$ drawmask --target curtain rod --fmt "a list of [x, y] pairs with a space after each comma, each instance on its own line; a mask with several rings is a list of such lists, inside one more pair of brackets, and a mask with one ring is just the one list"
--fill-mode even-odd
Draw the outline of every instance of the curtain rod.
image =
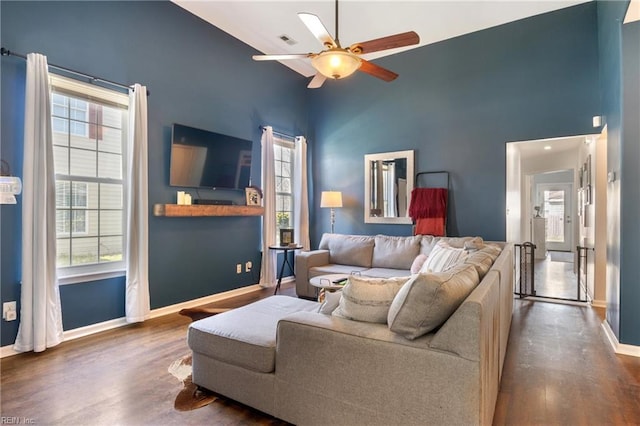
[[[100, 82], [105, 83], [127, 90], [127, 91], [132, 88], [131, 86], [115, 82], [94, 76], [78, 71], [68, 68], [59, 66], [54, 64], [48, 63], [49, 67], [65, 72], [78, 75], [83, 77], [89, 79], [91, 83]], [[14, 52], [2, 47], [0, 50], [0, 56], [13, 56], [21, 58], [26, 60], [27, 59], [26, 55], [21, 54]], [[151, 95], [150, 94], [149, 90], [147, 90], [147, 96]]]
[[[273, 130], [272, 131], [273, 133], [278, 135], [281, 136], [289, 138], [295, 140], [295, 136], [280, 132]], [[259, 126], [259, 129], [263, 131], [266, 129], [266, 126]]]

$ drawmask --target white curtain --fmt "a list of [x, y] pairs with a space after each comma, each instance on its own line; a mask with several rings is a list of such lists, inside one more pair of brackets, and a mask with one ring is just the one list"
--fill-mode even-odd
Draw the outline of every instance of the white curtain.
[[310, 250], [309, 227], [309, 212], [308, 201], [307, 178], [307, 145], [305, 137], [297, 135], [295, 143], [294, 176], [294, 196], [295, 200], [294, 211], [294, 229], [298, 236], [297, 239], [299, 244], [306, 250]]
[[22, 275], [20, 323], [14, 349], [20, 352], [31, 351], [40, 352], [63, 341], [63, 331], [60, 299], [56, 273], [56, 243], [55, 178], [52, 141], [50, 93], [47, 59], [43, 55], [32, 53], [27, 55], [23, 173], [22, 220]]
[[129, 125], [127, 163], [126, 177], [127, 183], [127, 229], [126, 254], [126, 290], [125, 313], [127, 322], [141, 322], [148, 318], [150, 310], [148, 267], [148, 162], [147, 149], [148, 145], [147, 126], [147, 92], [146, 87], [136, 83], [129, 93]]
[[276, 284], [277, 259], [275, 250], [270, 250], [269, 247], [275, 245], [276, 221], [276, 199], [273, 131], [271, 126], [266, 126], [263, 131], [261, 142], [263, 201], [264, 207], [264, 213], [262, 221], [262, 260], [260, 278], [260, 285], [264, 287], [270, 287]]

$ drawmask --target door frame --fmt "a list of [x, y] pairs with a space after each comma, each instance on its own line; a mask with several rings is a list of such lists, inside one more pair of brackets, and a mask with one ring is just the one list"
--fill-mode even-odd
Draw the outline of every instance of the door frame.
[[535, 196], [539, 202], [542, 202], [542, 193], [546, 190], [564, 191], [565, 193], [564, 213], [563, 222], [565, 237], [565, 242], [561, 243], [545, 241], [547, 250], [573, 252], [575, 238], [574, 227], [575, 229], [574, 221], [576, 220], [574, 204], [575, 204], [574, 199], [576, 196], [573, 183], [565, 182], [561, 183], [539, 183], [535, 185]]

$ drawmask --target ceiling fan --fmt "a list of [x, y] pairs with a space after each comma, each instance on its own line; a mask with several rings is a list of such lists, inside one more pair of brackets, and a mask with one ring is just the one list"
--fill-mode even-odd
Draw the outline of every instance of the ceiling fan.
[[326, 49], [318, 53], [261, 55], [255, 55], [251, 58], [257, 61], [274, 60], [288, 60], [310, 58], [312, 65], [317, 71], [307, 87], [312, 88], [320, 88], [327, 78], [340, 79], [349, 76], [358, 70], [388, 82], [393, 81], [399, 75], [364, 59], [359, 55], [417, 44], [420, 40], [418, 34], [413, 31], [397, 34], [363, 42], [355, 43], [344, 49], [340, 44], [338, 34], [338, 0], [336, 0], [335, 5], [336, 35], [334, 39], [323, 24], [319, 17], [313, 14], [301, 12], [298, 16], [315, 37], [323, 44]]

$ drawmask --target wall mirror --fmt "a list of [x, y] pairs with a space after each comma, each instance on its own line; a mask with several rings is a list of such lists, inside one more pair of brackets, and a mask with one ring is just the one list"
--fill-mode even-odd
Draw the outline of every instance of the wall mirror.
[[364, 160], [365, 184], [364, 218], [366, 223], [405, 224], [411, 224], [412, 220], [408, 215], [409, 201], [414, 182], [414, 150], [401, 151], [371, 154], [366, 154]]

